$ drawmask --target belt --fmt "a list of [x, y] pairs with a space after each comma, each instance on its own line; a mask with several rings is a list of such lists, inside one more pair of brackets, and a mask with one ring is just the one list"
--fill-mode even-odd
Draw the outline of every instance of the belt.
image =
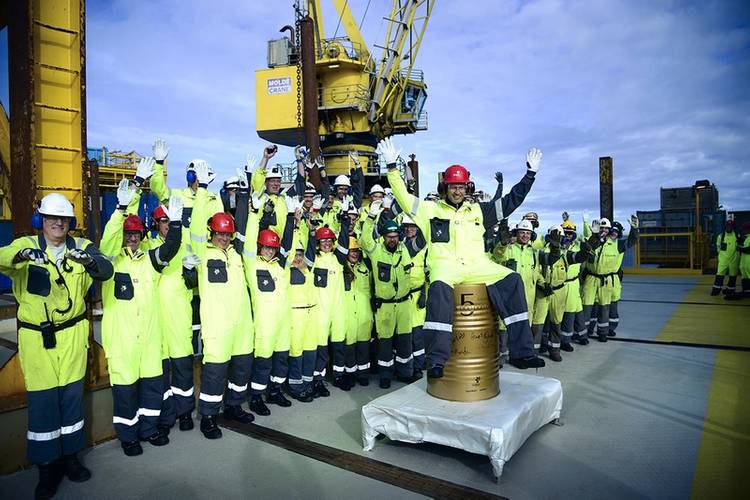
[[383, 304], [401, 303], [406, 301], [410, 299], [411, 297], [411, 293], [408, 294], [398, 299], [382, 299], [376, 298], [376, 300]]
[[565, 283], [573, 282], [574, 281], [578, 281], [580, 277], [576, 276], [575, 277], [565, 279]]
[[292, 306], [292, 309], [308, 309], [316, 306], [315, 305], [314, 303], [313, 305], [303, 306]]
[[410, 290], [409, 294], [415, 294], [422, 291], [423, 287], [421, 286]]
[[[86, 318], [86, 314], [85, 312], [80, 315], [63, 322], [59, 324], [53, 324], [52, 328], [55, 332], [63, 330], [71, 327], [75, 325]], [[39, 325], [33, 324], [17, 320], [17, 324], [19, 328], [24, 328], [32, 330], [41, 332], [43, 328]]]
[[564, 282], [556, 286], [552, 286], [552, 290], [558, 290], [566, 286], [567, 282], [567, 279], [566, 282]]
[[599, 274], [591, 272], [588, 272], [588, 274], [595, 277], [599, 279], [602, 286], [604, 285], [607, 278], [613, 277], [613, 276], [617, 275], [617, 272], [610, 273], [604, 274]]

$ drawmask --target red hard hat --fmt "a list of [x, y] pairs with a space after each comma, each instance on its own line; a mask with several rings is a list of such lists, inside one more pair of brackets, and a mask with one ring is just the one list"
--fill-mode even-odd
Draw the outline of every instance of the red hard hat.
[[469, 173], [466, 168], [460, 165], [452, 165], [447, 168], [444, 174], [443, 181], [446, 184], [463, 184], [468, 183], [469, 179]]
[[260, 231], [257, 242], [259, 245], [276, 248], [280, 248], [280, 240], [278, 234], [272, 230], [266, 229], [261, 231]]
[[129, 214], [126, 219], [125, 218], [123, 229], [128, 232], [141, 232], [145, 231], [144, 225], [139, 216], [133, 214]]
[[336, 237], [335, 233], [328, 227], [320, 227], [316, 232], [316, 240], [321, 241], [319, 240], [328, 239], [335, 239]]
[[168, 219], [168, 217], [164, 209], [163, 205], [159, 205], [156, 209], [153, 210], [151, 216], [154, 221], [157, 222], [162, 219]]
[[226, 233], [234, 233], [235, 231], [234, 221], [231, 215], [223, 212], [221, 212], [214, 214], [209, 221], [209, 227], [213, 232]]

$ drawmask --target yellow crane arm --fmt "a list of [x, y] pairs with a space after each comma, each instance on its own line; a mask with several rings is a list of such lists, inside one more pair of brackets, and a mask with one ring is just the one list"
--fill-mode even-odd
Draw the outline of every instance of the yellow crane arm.
[[348, 6], [348, 0], [333, 0], [334, 5], [340, 17], [343, 26], [348, 36], [352, 43], [358, 45], [357, 49], [360, 53], [360, 59], [364, 61], [368, 60], [370, 56], [367, 46], [367, 44], [362, 35], [351, 11]]

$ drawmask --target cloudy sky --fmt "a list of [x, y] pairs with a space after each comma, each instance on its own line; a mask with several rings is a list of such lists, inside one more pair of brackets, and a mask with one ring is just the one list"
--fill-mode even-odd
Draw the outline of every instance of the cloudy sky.
[[[729, 209], [750, 209], [750, 174], [746, 157], [750, 144], [750, 3], [739, 1], [546, 0], [525, 2], [498, 0], [473, 1], [437, 0], [417, 62], [428, 82], [429, 131], [395, 139], [405, 153], [415, 152], [420, 160], [423, 192], [433, 189], [436, 172], [455, 162], [468, 166], [481, 189], [494, 190], [494, 171], [503, 170], [507, 184], [523, 175], [525, 151], [533, 145], [545, 151], [540, 174], [523, 208], [540, 211], [545, 222], [555, 222], [563, 209], [579, 214], [586, 208], [595, 214], [598, 204], [598, 156], [614, 157], [616, 217], [624, 219], [631, 211], [659, 209], [659, 187], [687, 186], [706, 177], [718, 185], [722, 204]], [[181, 166], [194, 157], [207, 158], [224, 177], [242, 164], [247, 152], [259, 152], [264, 144], [255, 134], [254, 71], [266, 65], [266, 40], [279, 37], [278, 28], [293, 21], [292, 1], [154, 0], [148, 2], [87, 0], [88, 145], [148, 153], [154, 137], [164, 137], [172, 147], [170, 185], [182, 184]], [[389, 0], [372, 0], [362, 29], [369, 44], [383, 44]], [[366, 0], [349, 0], [357, 20], [365, 13]], [[330, 37], [338, 20], [329, 10], [325, 28]], [[281, 160], [292, 160], [291, 148], [281, 148]]]

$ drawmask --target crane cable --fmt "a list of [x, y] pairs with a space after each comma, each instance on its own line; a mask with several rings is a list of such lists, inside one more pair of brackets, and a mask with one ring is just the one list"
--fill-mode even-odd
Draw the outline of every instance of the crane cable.
[[335, 39], [339, 28], [343, 17], [343, 13], [347, 10], [348, 0], [345, 0], [344, 8], [342, 10], [339, 16], [339, 17], [336, 29], [334, 33], [333, 39]]

